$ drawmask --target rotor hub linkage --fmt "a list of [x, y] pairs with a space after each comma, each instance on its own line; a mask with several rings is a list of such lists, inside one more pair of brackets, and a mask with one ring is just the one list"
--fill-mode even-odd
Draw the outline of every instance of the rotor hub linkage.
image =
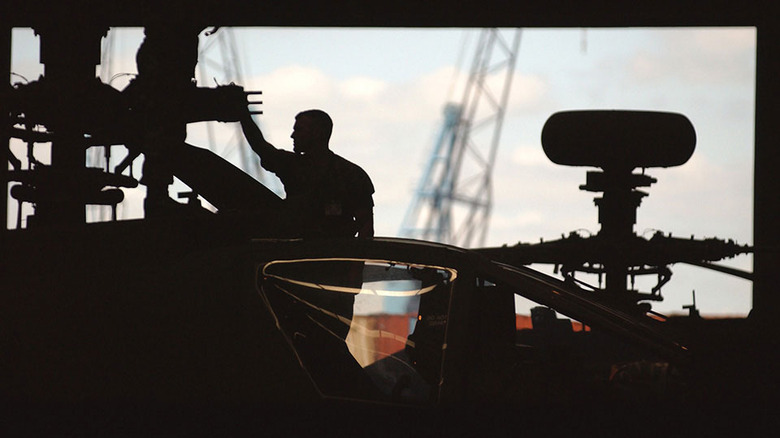
[[[512, 264], [550, 263], [560, 267], [563, 276], [573, 281], [575, 272], [596, 274], [606, 280], [604, 289], [597, 288], [613, 301], [622, 305], [636, 306], [639, 301], [648, 300], [661, 301], [660, 289], [672, 277], [669, 265], [679, 262], [710, 267], [709, 263], [741, 254], [752, 252], [752, 248], [716, 238], [702, 240], [677, 238], [658, 232], [649, 240], [635, 235], [636, 212], [643, 198], [649, 194], [636, 189], [650, 186], [658, 180], [644, 173], [644, 168], [678, 166], [684, 164], [693, 153], [696, 137], [693, 127], [686, 117], [679, 114], [635, 111], [570, 111], [553, 114], [545, 125], [542, 134], [542, 142], [545, 153], [554, 162], [561, 165], [599, 167], [600, 171], [587, 171], [585, 184], [580, 186], [580, 190], [603, 193], [594, 200], [599, 212], [600, 231], [595, 236], [583, 237], [576, 233], [552, 241], [498, 248], [484, 248], [482, 252], [496, 259]], [[658, 283], [648, 294], [633, 290], [634, 276], [658, 275]], [[643, 169], [642, 173], [633, 173], [636, 168]]]

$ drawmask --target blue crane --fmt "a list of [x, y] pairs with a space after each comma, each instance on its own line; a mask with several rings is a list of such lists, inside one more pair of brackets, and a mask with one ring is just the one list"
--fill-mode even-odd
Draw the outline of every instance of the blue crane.
[[400, 236], [454, 244], [465, 247], [485, 244], [492, 204], [492, 172], [519, 48], [521, 29], [514, 29], [510, 35], [491, 27], [480, 32], [474, 57], [461, 102], [445, 104], [443, 124], [399, 232]]

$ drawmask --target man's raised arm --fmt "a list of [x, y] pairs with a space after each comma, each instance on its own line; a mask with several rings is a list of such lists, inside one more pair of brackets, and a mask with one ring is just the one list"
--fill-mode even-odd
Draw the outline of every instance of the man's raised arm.
[[277, 150], [273, 145], [266, 141], [259, 127], [255, 124], [249, 111], [247, 109], [242, 115], [240, 119], [241, 126], [245, 137], [251, 148], [260, 156], [261, 160], [267, 157], [272, 153]]

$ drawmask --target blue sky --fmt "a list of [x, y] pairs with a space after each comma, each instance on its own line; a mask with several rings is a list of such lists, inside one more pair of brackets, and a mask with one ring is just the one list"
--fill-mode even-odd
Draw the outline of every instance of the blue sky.
[[[592, 193], [578, 191], [588, 169], [557, 166], [548, 161], [541, 150], [540, 133], [545, 120], [556, 111], [575, 109], [628, 109], [672, 111], [687, 115], [697, 131], [697, 146], [691, 161], [680, 167], [646, 171], [659, 181], [647, 190], [651, 195], [642, 201], [635, 230], [640, 235], [655, 228], [677, 236], [733, 238], [740, 243], [752, 244], [752, 185], [755, 72], [755, 28], [722, 28], [710, 29], [524, 29], [494, 174], [494, 206], [487, 245], [555, 239], [576, 229], [599, 231]], [[460, 101], [457, 79], [465, 78], [478, 29], [322, 29], [264, 28], [231, 30], [243, 72], [237, 79], [218, 67], [210, 69], [200, 81], [205, 86], [235, 81], [250, 89], [263, 91], [263, 114], [257, 120], [276, 147], [291, 148], [289, 137], [294, 115], [302, 109], [319, 107], [329, 112], [336, 123], [331, 149], [364, 167], [376, 185], [376, 230], [379, 235], [396, 235], [437, 133], [446, 101]], [[677, 311], [691, 302], [691, 291], [696, 289], [697, 303], [706, 313], [743, 314], [750, 309], [750, 282], [676, 264], [672, 280], [663, 290], [666, 300], [656, 308]], [[41, 72], [31, 31], [14, 31], [13, 70], [33, 81]], [[134, 55], [143, 34], [138, 30], [116, 32], [111, 76], [135, 72]], [[234, 124], [215, 124], [218, 153], [237, 163]], [[143, 192], [129, 193], [120, 215], [137, 218]], [[201, 126], [191, 126], [189, 142], [206, 147], [209, 143]], [[752, 271], [752, 258], [747, 255], [724, 263]], [[117, 76], [111, 84], [121, 89], [131, 76]], [[654, 280], [636, 283], [649, 289]]]

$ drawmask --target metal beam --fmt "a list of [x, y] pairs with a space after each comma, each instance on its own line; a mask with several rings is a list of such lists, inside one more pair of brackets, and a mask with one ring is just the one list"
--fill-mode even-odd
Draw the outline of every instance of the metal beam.
[[[10, 136], [10, 125], [6, 119], [9, 112], [7, 105], [10, 88], [10, 83], [6, 82], [6, 85], [0, 86], [0, 112], [3, 116], [0, 128], [0, 183], [2, 186], [2, 194], [0, 197], [0, 212], [2, 212], [2, 226], [0, 226], [0, 249], [4, 245], [7, 232], [8, 200], [8, 183], [7, 179], [8, 169], [8, 160]], [[11, 27], [0, 23], [0, 73], [9, 82], [11, 65]]]
[[754, 184], [754, 244], [756, 249], [754, 257], [754, 275], [753, 308], [756, 316], [767, 322], [780, 312], [780, 296], [778, 292], [780, 285], [780, 237], [778, 204], [780, 200], [780, 181], [777, 177], [777, 172], [780, 167], [780, 124], [778, 118], [780, 107], [780, 27], [771, 25], [760, 25], [757, 34], [757, 62], [755, 128]]
[[95, 20], [115, 26], [143, 26], [151, 20], [162, 21], [169, 17], [210, 25], [235, 26], [346, 26], [379, 27], [612, 27], [639, 26], [735, 26], [752, 25], [771, 13], [774, 3], [770, 0], [757, 0], [749, 2], [735, 2], [728, 0], [640, 0], [629, 2], [622, 0], [534, 0], [509, 2], [502, 0], [461, 0], [455, 9], [450, 1], [434, 0], [423, 2], [411, 0], [399, 0], [392, 2], [367, 2], [363, 0], [344, 0], [336, 7], [320, 0], [291, 0], [284, 2], [248, 2], [241, 0], [170, 0], [163, 3], [153, 0], [72, 0], [68, 2], [52, 2], [48, 0], [28, 0], [24, 2], [6, 2], [0, 15], [14, 26], [31, 26], [45, 20], [53, 24], [62, 24], [62, 17], [75, 17], [80, 21]]

